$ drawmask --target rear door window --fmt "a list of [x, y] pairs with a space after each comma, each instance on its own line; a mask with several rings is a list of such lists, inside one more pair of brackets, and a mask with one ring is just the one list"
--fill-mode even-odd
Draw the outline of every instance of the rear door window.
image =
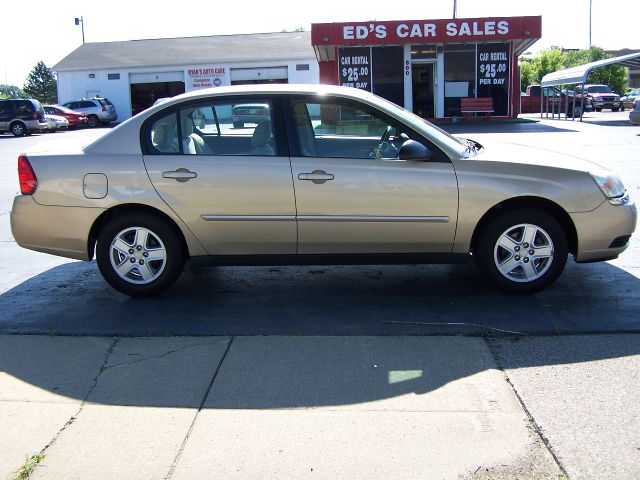
[[275, 125], [273, 119], [273, 102], [269, 99], [253, 99], [249, 102], [228, 100], [203, 101], [182, 106], [170, 114], [161, 117], [151, 124], [147, 138], [150, 153], [180, 153], [186, 155], [247, 156], [276, 156], [286, 149], [277, 147], [282, 141], [277, 141]]

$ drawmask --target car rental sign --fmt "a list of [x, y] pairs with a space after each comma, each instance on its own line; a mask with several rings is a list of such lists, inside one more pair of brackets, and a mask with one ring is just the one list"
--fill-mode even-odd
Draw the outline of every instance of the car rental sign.
[[439, 20], [395, 21], [318, 24], [312, 25], [312, 44], [317, 45], [349, 45], [417, 43], [483, 41], [529, 38], [539, 38], [541, 33], [541, 17], [516, 17], [494, 18]]

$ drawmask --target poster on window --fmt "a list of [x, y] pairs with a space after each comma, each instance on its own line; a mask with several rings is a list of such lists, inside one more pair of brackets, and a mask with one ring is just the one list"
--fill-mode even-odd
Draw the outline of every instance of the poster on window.
[[209, 88], [230, 85], [230, 79], [229, 70], [226, 66], [210, 65], [205, 65], [201, 66], [195, 66], [191, 67], [186, 70], [186, 76], [187, 80], [186, 85], [186, 91], [191, 91], [205, 88]]
[[352, 48], [343, 48], [339, 49], [338, 65], [339, 69], [339, 79], [340, 85], [364, 90], [371, 91], [371, 51], [370, 47], [354, 47]]
[[477, 50], [477, 97], [482, 98], [489, 97], [493, 99], [494, 116], [504, 116], [508, 115], [509, 71], [509, 65], [510, 57], [509, 44], [505, 43], [490, 44], [478, 45]]

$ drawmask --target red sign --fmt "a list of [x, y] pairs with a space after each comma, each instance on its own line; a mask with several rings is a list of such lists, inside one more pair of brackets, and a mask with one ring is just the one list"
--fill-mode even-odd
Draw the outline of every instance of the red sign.
[[414, 43], [489, 41], [532, 38], [537, 39], [541, 37], [541, 16], [531, 17], [512, 17], [490, 18], [426, 20], [384, 21], [312, 24], [312, 44], [317, 46], [324, 45], [384, 45]]

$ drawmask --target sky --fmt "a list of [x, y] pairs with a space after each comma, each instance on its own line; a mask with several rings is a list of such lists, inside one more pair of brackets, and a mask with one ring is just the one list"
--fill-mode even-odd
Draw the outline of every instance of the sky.
[[[85, 42], [105, 42], [138, 39], [217, 35], [221, 34], [277, 32], [299, 28], [310, 30], [312, 23], [396, 20], [420, 20], [452, 18], [454, 0], [405, 0], [401, 2], [390, 0], [324, 0], [312, 2], [307, 0], [239, 0], [223, 2], [214, 0], [171, 2], [167, 0], [111, 0], [107, 1], [67, 0], [59, 2], [32, 0], [20, 8], [2, 8], [3, 27], [0, 31], [0, 82], [23, 87], [28, 74], [40, 60], [50, 68], [82, 44], [81, 27], [74, 24], [74, 17], [84, 17]], [[457, 0], [457, 18], [522, 16], [542, 15], [542, 38], [530, 49], [534, 53], [553, 45], [568, 48], [587, 48], [589, 43], [589, 0]], [[637, 0], [592, 0], [592, 44], [607, 49], [640, 48], [640, 38], [634, 28]]]

